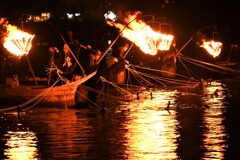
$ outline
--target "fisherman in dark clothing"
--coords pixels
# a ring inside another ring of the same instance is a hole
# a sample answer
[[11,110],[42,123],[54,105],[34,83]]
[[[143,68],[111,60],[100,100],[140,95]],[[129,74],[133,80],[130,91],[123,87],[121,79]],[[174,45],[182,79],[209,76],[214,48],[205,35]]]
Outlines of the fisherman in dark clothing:
[[125,69],[125,64],[128,63],[125,59],[125,54],[129,47],[130,46],[126,43],[122,46],[120,46],[118,50],[114,51],[112,55],[109,59],[108,64],[108,80],[112,82],[119,83],[125,83],[126,76]]
[[67,44],[75,56],[78,57],[79,55],[79,46],[80,48],[79,44],[80,46],[79,42],[74,36],[73,32],[70,30],[66,32],[66,37],[65,39]]
[[96,63],[99,58],[100,58],[101,54],[102,53],[98,50],[92,49],[93,48],[89,45],[86,46],[80,45],[83,49],[83,51],[82,49],[79,55],[79,60],[83,67],[86,73],[90,73],[95,70],[97,69]]
[[[86,73],[91,73],[95,71],[97,71],[97,73],[87,81],[84,84],[82,84],[94,89],[98,89],[99,85],[99,81],[100,73],[98,72],[98,68],[99,64],[97,64],[98,59],[101,57],[101,52],[98,50],[92,49],[91,46],[87,45],[89,46],[81,46],[85,49],[83,50],[81,50],[80,57],[80,63],[83,64]],[[88,97],[91,101],[95,103],[97,98],[97,93],[90,91],[88,93]]]
[[77,62],[76,62],[71,54],[69,46],[66,44],[65,43],[63,49],[64,55],[60,56],[58,60],[58,64],[59,63],[64,59],[63,63],[60,65],[56,67],[58,67],[57,74],[58,74],[68,79],[69,80],[74,80],[74,75],[77,70],[77,66],[78,66]]

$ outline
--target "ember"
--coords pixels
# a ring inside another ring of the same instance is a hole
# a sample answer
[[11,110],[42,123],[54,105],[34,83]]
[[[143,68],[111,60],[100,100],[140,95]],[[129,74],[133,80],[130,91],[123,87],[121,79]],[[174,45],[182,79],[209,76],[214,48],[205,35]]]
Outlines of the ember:
[[125,20],[126,25],[127,23],[127,28],[124,24],[118,23],[117,23],[107,20],[107,24],[114,26],[122,31],[122,35],[121,36],[126,38],[131,41],[135,43],[144,53],[153,55],[157,54],[158,49],[162,51],[166,50],[170,50],[169,49],[172,43],[174,36],[169,34],[165,34],[158,32],[154,31],[151,27],[141,20],[137,20],[136,18],[139,13],[138,11],[137,13],[133,15],[129,14],[127,18]]

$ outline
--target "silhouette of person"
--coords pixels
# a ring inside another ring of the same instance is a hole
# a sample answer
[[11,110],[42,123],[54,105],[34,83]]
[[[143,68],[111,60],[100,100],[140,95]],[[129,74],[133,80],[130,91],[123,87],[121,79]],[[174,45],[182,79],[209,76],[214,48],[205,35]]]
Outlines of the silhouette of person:
[[125,54],[129,47],[128,43],[124,43],[123,45],[118,48],[118,50],[114,51],[112,55],[110,57],[108,61],[108,80],[112,82],[119,83],[125,83],[126,76],[125,69],[125,64],[128,63],[125,59]]
[[78,40],[75,38],[73,32],[70,30],[69,29],[66,33],[66,39],[65,39],[67,44],[68,44],[69,47],[76,57],[80,56],[79,55],[79,44],[80,44]]
[[73,80],[73,76],[76,70],[78,65],[77,64],[73,57],[72,57],[69,46],[66,44],[64,44],[63,49],[63,53],[64,51],[63,57],[59,57],[59,60],[60,62],[64,59],[63,63],[59,67],[57,71],[58,74],[70,80]]

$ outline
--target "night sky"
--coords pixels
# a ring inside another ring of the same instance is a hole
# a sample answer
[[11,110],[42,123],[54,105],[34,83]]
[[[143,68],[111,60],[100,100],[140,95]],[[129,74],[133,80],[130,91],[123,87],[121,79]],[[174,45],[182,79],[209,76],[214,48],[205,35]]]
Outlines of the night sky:
[[[0,17],[5,17],[12,23],[20,26],[20,22],[21,14],[27,14],[40,15],[41,12],[49,12],[59,17],[69,12],[69,13],[80,12],[85,20],[81,21],[77,24],[68,24],[54,23],[55,31],[50,29],[47,31],[42,25],[44,24],[36,24],[32,25],[26,24],[26,28],[34,28],[39,34],[38,40],[45,41],[51,40],[51,34],[57,30],[62,33],[64,27],[68,27],[73,30],[82,43],[87,44],[91,44],[97,48],[104,49],[105,45],[100,43],[107,39],[108,34],[113,28],[102,25],[104,19],[103,14],[110,10],[112,10],[118,13],[123,13],[127,11],[141,11],[143,15],[153,15],[156,20],[164,17],[168,23],[170,23],[172,27],[172,31],[179,48],[185,44],[189,39],[193,35],[199,30],[207,26],[216,26],[221,41],[223,42],[226,52],[231,44],[239,44],[240,38],[239,22],[240,18],[240,1],[236,0],[221,1],[219,0],[123,0],[119,1],[115,0],[1,0]],[[112,34],[112,38],[117,36],[116,34]],[[93,45],[97,42],[98,41],[99,45]],[[43,36],[48,34],[47,38]]]
[[0,15],[3,17],[8,17],[14,21],[17,21],[22,13],[35,14],[39,14],[42,12],[50,12],[56,15],[63,14],[67,12],[80,12],[86,17],[101,18],[106,11],[113,10],[117,12],[122,11],[141,11],[145,15],[154,15],[155,18],[166,17],[167,21],[172,24],[173,31],[175,31],[175,34],[181,37],[188,33],[187,37],[203,27],[212,25],[216,26],[226,36],[230,38],[233,43],[239,43],[240,32],[238,22],[237,22],[240,18],[239,9],[240,11],[240,2],[236,0],[221,1],[217,0],[146,0],[124,0],[120,1],[112,0],[33,0],[1,0],[1,4]]

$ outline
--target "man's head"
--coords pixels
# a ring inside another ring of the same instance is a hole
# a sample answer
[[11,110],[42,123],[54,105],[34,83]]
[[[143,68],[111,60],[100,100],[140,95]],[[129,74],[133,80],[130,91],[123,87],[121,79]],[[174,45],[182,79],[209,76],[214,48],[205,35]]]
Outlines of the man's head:
[[66,44],[64,44],[63,49],[64,53],[66,54],[70,52],[69,46]]
[[123,47],[123,51],[127,51],[129,47],[129,44],[127,43],[123,43],[125,44],[121,47]]
[[70,30],[66,32],[66,33],[68,37],[72,37],[73,36],[73,32]]
[[97,50],[95,54],[95,59],[96,61],[101,57],[101,53],[100,50]]

